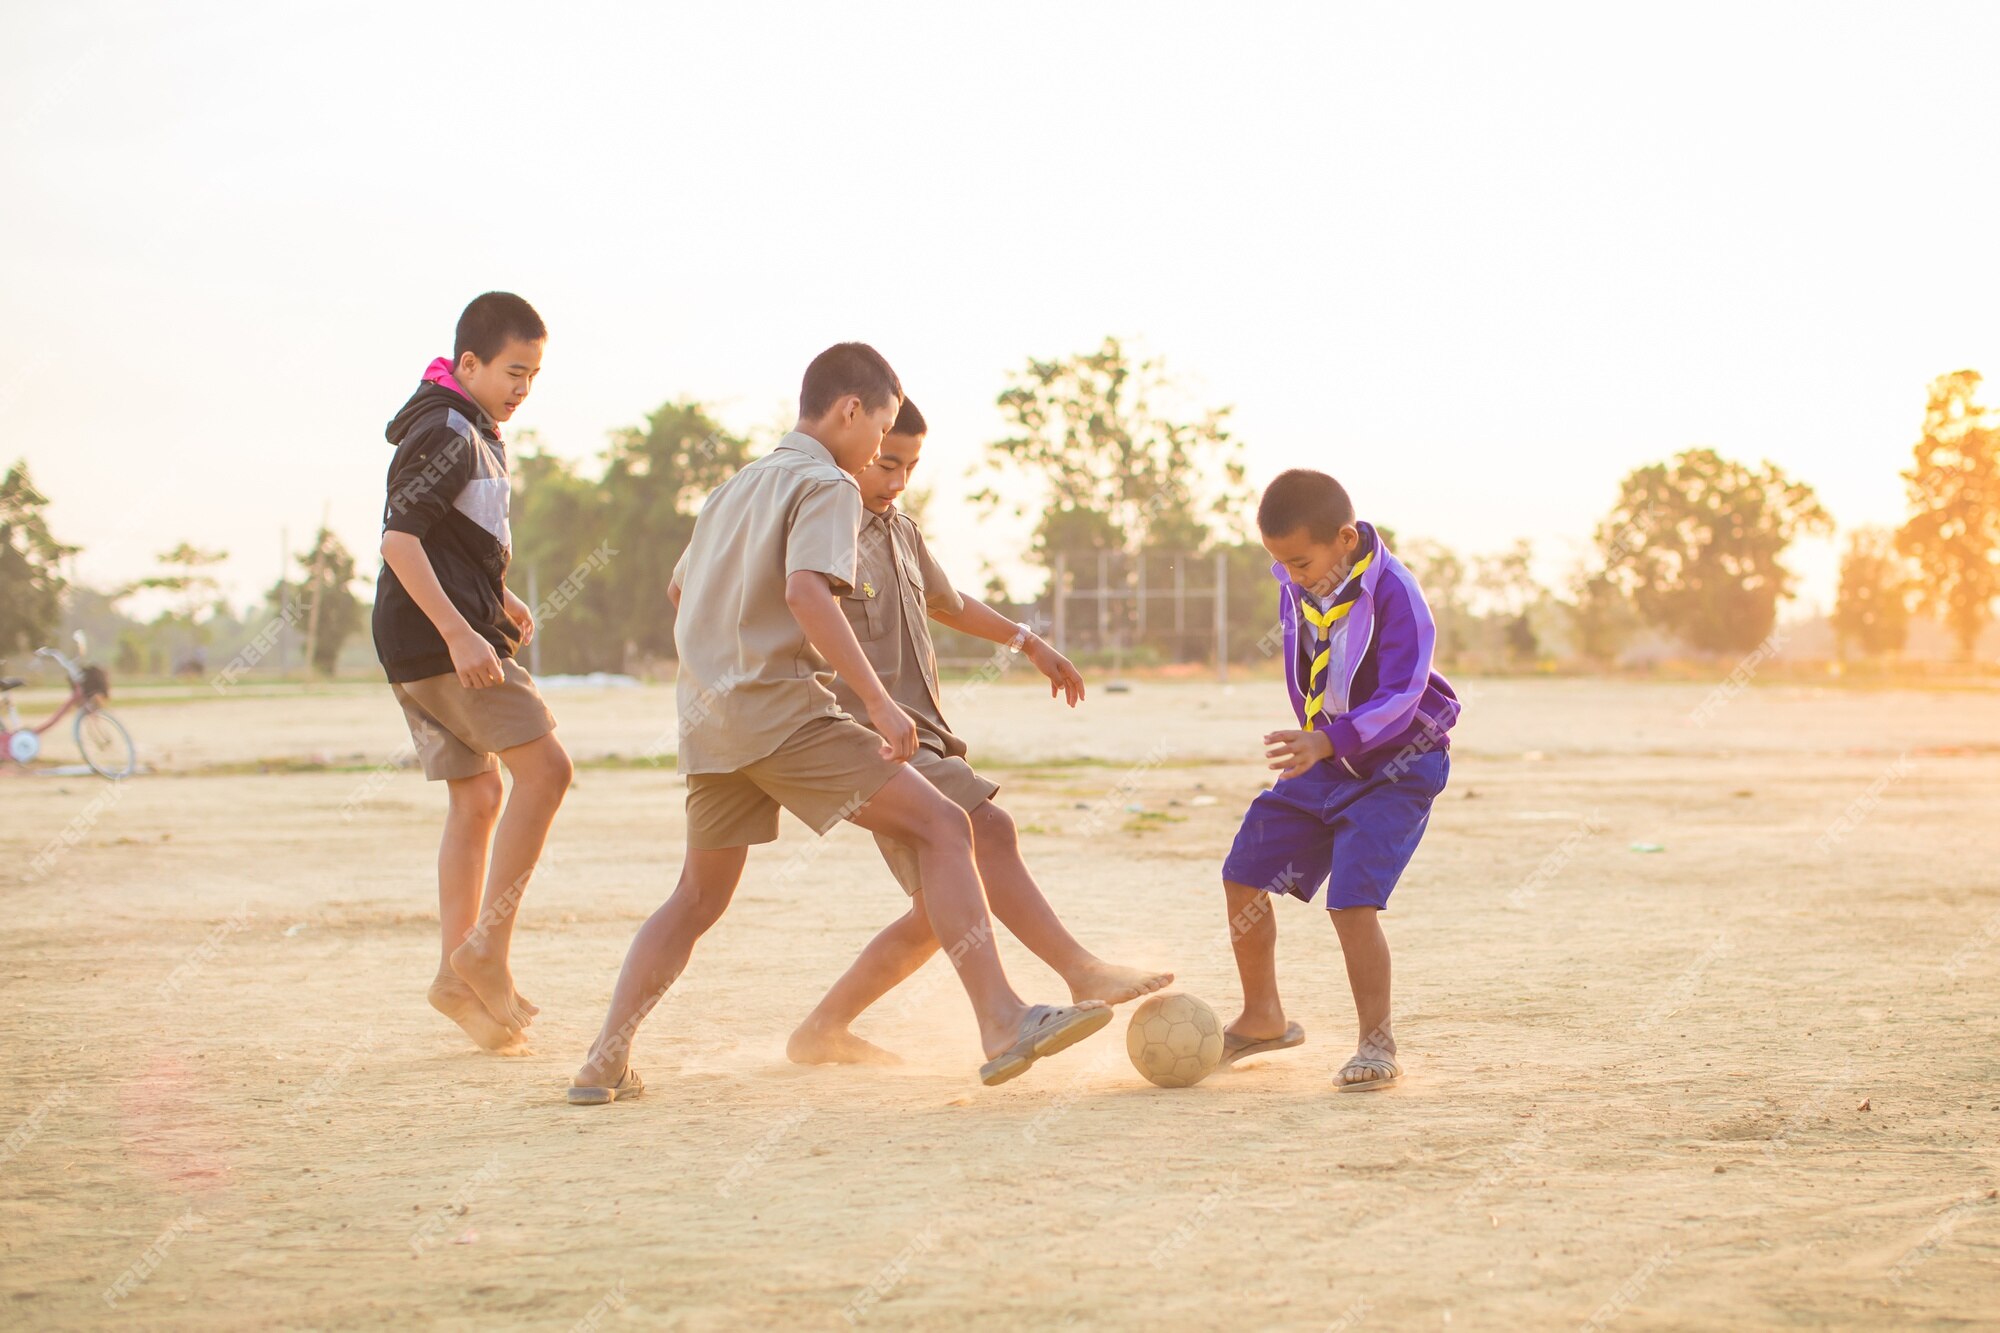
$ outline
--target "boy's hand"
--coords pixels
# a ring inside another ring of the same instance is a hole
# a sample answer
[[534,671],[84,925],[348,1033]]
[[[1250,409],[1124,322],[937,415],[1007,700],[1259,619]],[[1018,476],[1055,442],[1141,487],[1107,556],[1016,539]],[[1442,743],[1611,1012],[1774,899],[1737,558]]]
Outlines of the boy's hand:
[[463,687],[476,690],[501,684],[504,678],[500,659],[491,644],[470,627],[446,640],[456,674]]
[[1281,730],[1265,734],[1266,758],[1276,760],[1267,767],[1280,771],[1280,778],[1289,778],[1305,773],[1316,763],[1332,756],[1331,739],[1327,732],[1320,731]]
[[503,612],[519,633],[522,647],[532,643],[536,630],[532,612],[525,602],[510,590],[503,588]]
[[872,726],[883,739],[882,757],[897,762],[905,762],[913,757],[918,747],[918,735],[915,723],[905,711],[885,694],[878,700],[869,704],[868,709]]
[[1073,708],[1085,696],[1085,687],[1079,672],[1067,658],[1039,636],[1030,636],[1023,651],[1033,665],[1047,677],[1051,684],[1051,698],[1066,694],[1068,705]]

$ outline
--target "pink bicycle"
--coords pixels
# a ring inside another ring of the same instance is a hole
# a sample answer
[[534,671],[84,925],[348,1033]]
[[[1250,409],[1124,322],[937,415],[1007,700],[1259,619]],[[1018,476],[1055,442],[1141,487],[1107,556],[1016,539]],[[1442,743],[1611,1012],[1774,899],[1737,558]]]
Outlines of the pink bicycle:
[[[100,667],[75,661],[52,648],[37,648],[35,656],[48,658],[60,666],[70,680],[70,695],[57,712],[35,727],[23,727],[10,692],[27,683],[19,677],[0,677],[0,702],[4,702],[4,714],[0,714],[0,751],[19,765],[28,765],[42,752],[42,737],[74,709],[79,710],[74,725],[74,736],[81,755],[92,771],[107,779],[120,780],[136,771],[136,752],[126,728],[102,705],[109,692],[108,677]],[[74,638],[79,660],[86,649],[80,632]]]

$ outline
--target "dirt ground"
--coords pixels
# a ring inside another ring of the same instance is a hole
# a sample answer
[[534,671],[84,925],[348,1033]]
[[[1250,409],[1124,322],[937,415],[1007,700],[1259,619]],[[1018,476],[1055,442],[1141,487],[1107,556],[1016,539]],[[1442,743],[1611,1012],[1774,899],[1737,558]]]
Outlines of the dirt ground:
[[[122,711],[154,772],[114,788],[93,779],[0,773],[0,1321],[11,1327],[1092,1328],[1993,1327],[2000,1282],[2000,694],[1751,689],[1727,698],[1696,685],[1471,680],[1448,792],[1389,913],[1406,1084],[1364,1097],[1329,1092],[1354,1024],[1333,930],[1317,908],[1281,905],[1280,976],[1309,1044],[1176,1092],[1142,1083],[1123,1056],[1123,1022],[1000,1089],[980,1089],[971,1012],[939,960],[859,1025],[909,1061],[899,1069],[799,1069],[783,1058],[786,1033],[903,898],[858,830],[817,842],[796,825],[754,856],[735,905],[636,1045],[649,1095],[605,1109],[569,1108],[560,1093],[598,1022],[630,934],[673,883],[683,828],[679,779],[642,758],[672,723],[668,689],[551,693],[580,771],[517,936],[516,977],[543,1010],[528,1057],[485,1056],[423,1002],[437,947],[432,865],[443,793],[386,762],[407,743],[386,691],[366,688],[136,704]],[[1217,875],[1242,808],[1264,781],[1255,739],[1285,716],[1273,681],[1099,689],[1074,716],[1013,682],[960,691],[947,708],[997,779],[1049,895],[1083,941],[1114,960],[1165,966],[1229,1018],[1237,998]],[[1053,974],[1003,939],[1008,970],[1031,1000],[1057,996]]]

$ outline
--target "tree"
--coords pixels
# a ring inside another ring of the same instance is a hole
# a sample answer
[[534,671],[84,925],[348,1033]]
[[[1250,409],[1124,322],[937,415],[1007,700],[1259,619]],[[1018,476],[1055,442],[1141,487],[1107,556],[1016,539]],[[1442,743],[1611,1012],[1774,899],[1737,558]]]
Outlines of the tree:
[[1497,654],[1513,664],[1532,663],[1540,654],[1540,644],[1534,630],[1530,614],[1548,595],[1532,575],[1533,542],[1522,538],[1502,554],[1475,558],[1472,585],[1486,603],[1485,628]]
[[1432,614],[1436,633],[1435,657],[1440,665],[1448,667],[1458,662],[1470,646],[1476,619],[1468,603],[1469,579],[1464,561],[1448,547],[1437,541],[1414,539],[1399,547],[1390,546],[1417,579]]
[[630,669],[633,657],[665,657],[674,654],[674,610],[666,592],[673,570],[692,534],[696,514],[705,496],[749,461],[750,442],[721,428],[698,402],[667,402],[647,417],[646,425],[614,432],[599,482],[579,476],[565,461],[539,451],[517,457],[514,566],[509,585],[525,596],[532,580],[542,595],[538,631],[547,670]]
[[1607,665],[1615,663],[1641,623],[1629,596],[1618,583],[1603,572],[1583,568],[1577,570],[1570,581],[1571,599],[1567,606],[1577,652],[1586,659]]
[[[1157,405],[1176,393],[1159,360],[1131,361],[1116,338],[1107,337],[1097,351],[1049,361],[1032,359],[1014,375],[996,401],[1014,433],[988,444],[983,466],[992,473],[1025,473],[1034,493],[1013,503],[1013,512],[1024,517],[1032,503],[1039,515],[1034,531],[1034,558],[1050,568],[1059,554],[1075,558],[1105,550],[1135,555],[1145,551],[1196,552],[1208,543],[1212,523],[1240,510],[1247,500],[1241,443],[1226,429],[1227,407],[1208,410],[1192,421],[1173,420]],[[1007,502],[989,486],[972,498],[989,512]]]
[[[622,667],[624,633],[610,618],[605,580],[612,570],[591,568],[591,556],[608,538],[612,497],[598,484],[578,474],[568,461],[540,449],[538,440],[525,432],[513,458],[512,560],[507,583],[525,600],[542,602],[536,609],[538,656],[545,670],[559,674]],[[587,571],[565,589],[565,582],[579,568]]]
[[2000,588],[2000,414],[1975,402],[1982,376],[1963,369],[1933,381],[1929,391],[1922,438],[1915,444],[1913,468],[1903,474],[1912,513],[1896,538],[1899,549],[1916,563],[1923,576],[1916,586],[1919,604],[1947,624],[1963,657],[1969,660]]
[[205,551],[184,542],[178,546],[159,555],[156,560],[169,572],[137,581],[123,590],[126,596],[144,590],[162,591],[177,601],[179,606],[171,606],[156,619],[155,626],[169,629],[178,626],[184,629],[191,652],[185,664],[191,665],[199,659],[207,635],[201,614],[212,607],[220,595],[221,583],[210,570],[228,557],[225,551]]
[[47,642],[56,625],[66,584],[60,572],[60,560],[79,549],[54,541],[43,512],[50,501],[34,487],[23,459],[10,468],[0,480],[0,655],[28,651]]
[[1767,460],[1756,469],[1697,448],[1668,461],[1635,470],[1623,480],[1619,500],[1596,533],[1606,576],[1628,593],[1642,618],[1703,652],[1745,652],[1761,643],[1775,626],[1778,602],[1789,596],[1797,576],[1782,562],[1785,552],[1799,535],[1830,531],[1832,522],[1807,485],[1791,480]]
[[343,643],[360,627],[364,606],[351,589],[357,577],[354,557],[330,530],[322,526],[309,550],[295,556],[302,574],[298,582],[280,583],[270,594],[277,614],[284,616],[305,635],[310,668],[322,675],[333,675]]
[[1896,551],[1894,534],[1881,529],[1865,528],[1851,532],[1840,565],[1839,585],[1832,624],[1842,659],[1856,646],[1866,657],[1900,652],[1905,644],[1909,624],[1912,583],[1906,564]]

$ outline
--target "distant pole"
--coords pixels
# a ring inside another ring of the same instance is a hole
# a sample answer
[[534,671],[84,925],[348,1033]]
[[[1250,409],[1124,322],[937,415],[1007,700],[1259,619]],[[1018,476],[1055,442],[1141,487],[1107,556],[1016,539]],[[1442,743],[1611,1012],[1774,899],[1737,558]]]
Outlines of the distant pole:
[[1136,620],[1135,643],[1143,643],[1146,629],[1147,595],[1146,570],[1146,555],[1143,548],[1137,556],[1136,579]]
[[1105,651],[1109,638],[1109,606],[1108,602],[1109,580],[1108,568],[1109,562],[1109,551],[1101,547],[1098,552],[1096,601],[1097,605],[1097,651]]
[[1066,604],[1067,600],[1066,585],[1066,556],[1059,552],[1055,557],[1052,586],[1053,644],[1059,652],[1066,652]]
[[314,673],[321,603],[323,558],[324,554],[326,531],[323,527],[316,545],[310,574],[311,586],[311,600],[309,604],[304,667],[307,680],[311,679]]
[[1217,674],[1218,684],[1227,684],[1229,667],[1228,656],[1227,566],[1225,552],[1218,550],[1214,557],[1214,573],[1215,583],[1214,610]]
[[282,618],[278,628],[277,640],[279,656],[278,669],[281,680],[288,675],[288,654],[290,625],[286,595],[286,588],[288,576],[289,552],[288,528],[281,524],[281,555],[276,592],[278,608]]
[[[530,673],[539,679],[542,673],[540,653],[541,648],[542,628],[537,622],[535,636],[529,643]],[[528,603],[531,609],[539,608],[540,604],[537,566],[530,565],[528,577]]]
[[1185,596],[1186,590],[1185,567],[1185,557],[1177,555],[1174,562],[1174,630],[1177,656],[1186,652]]

